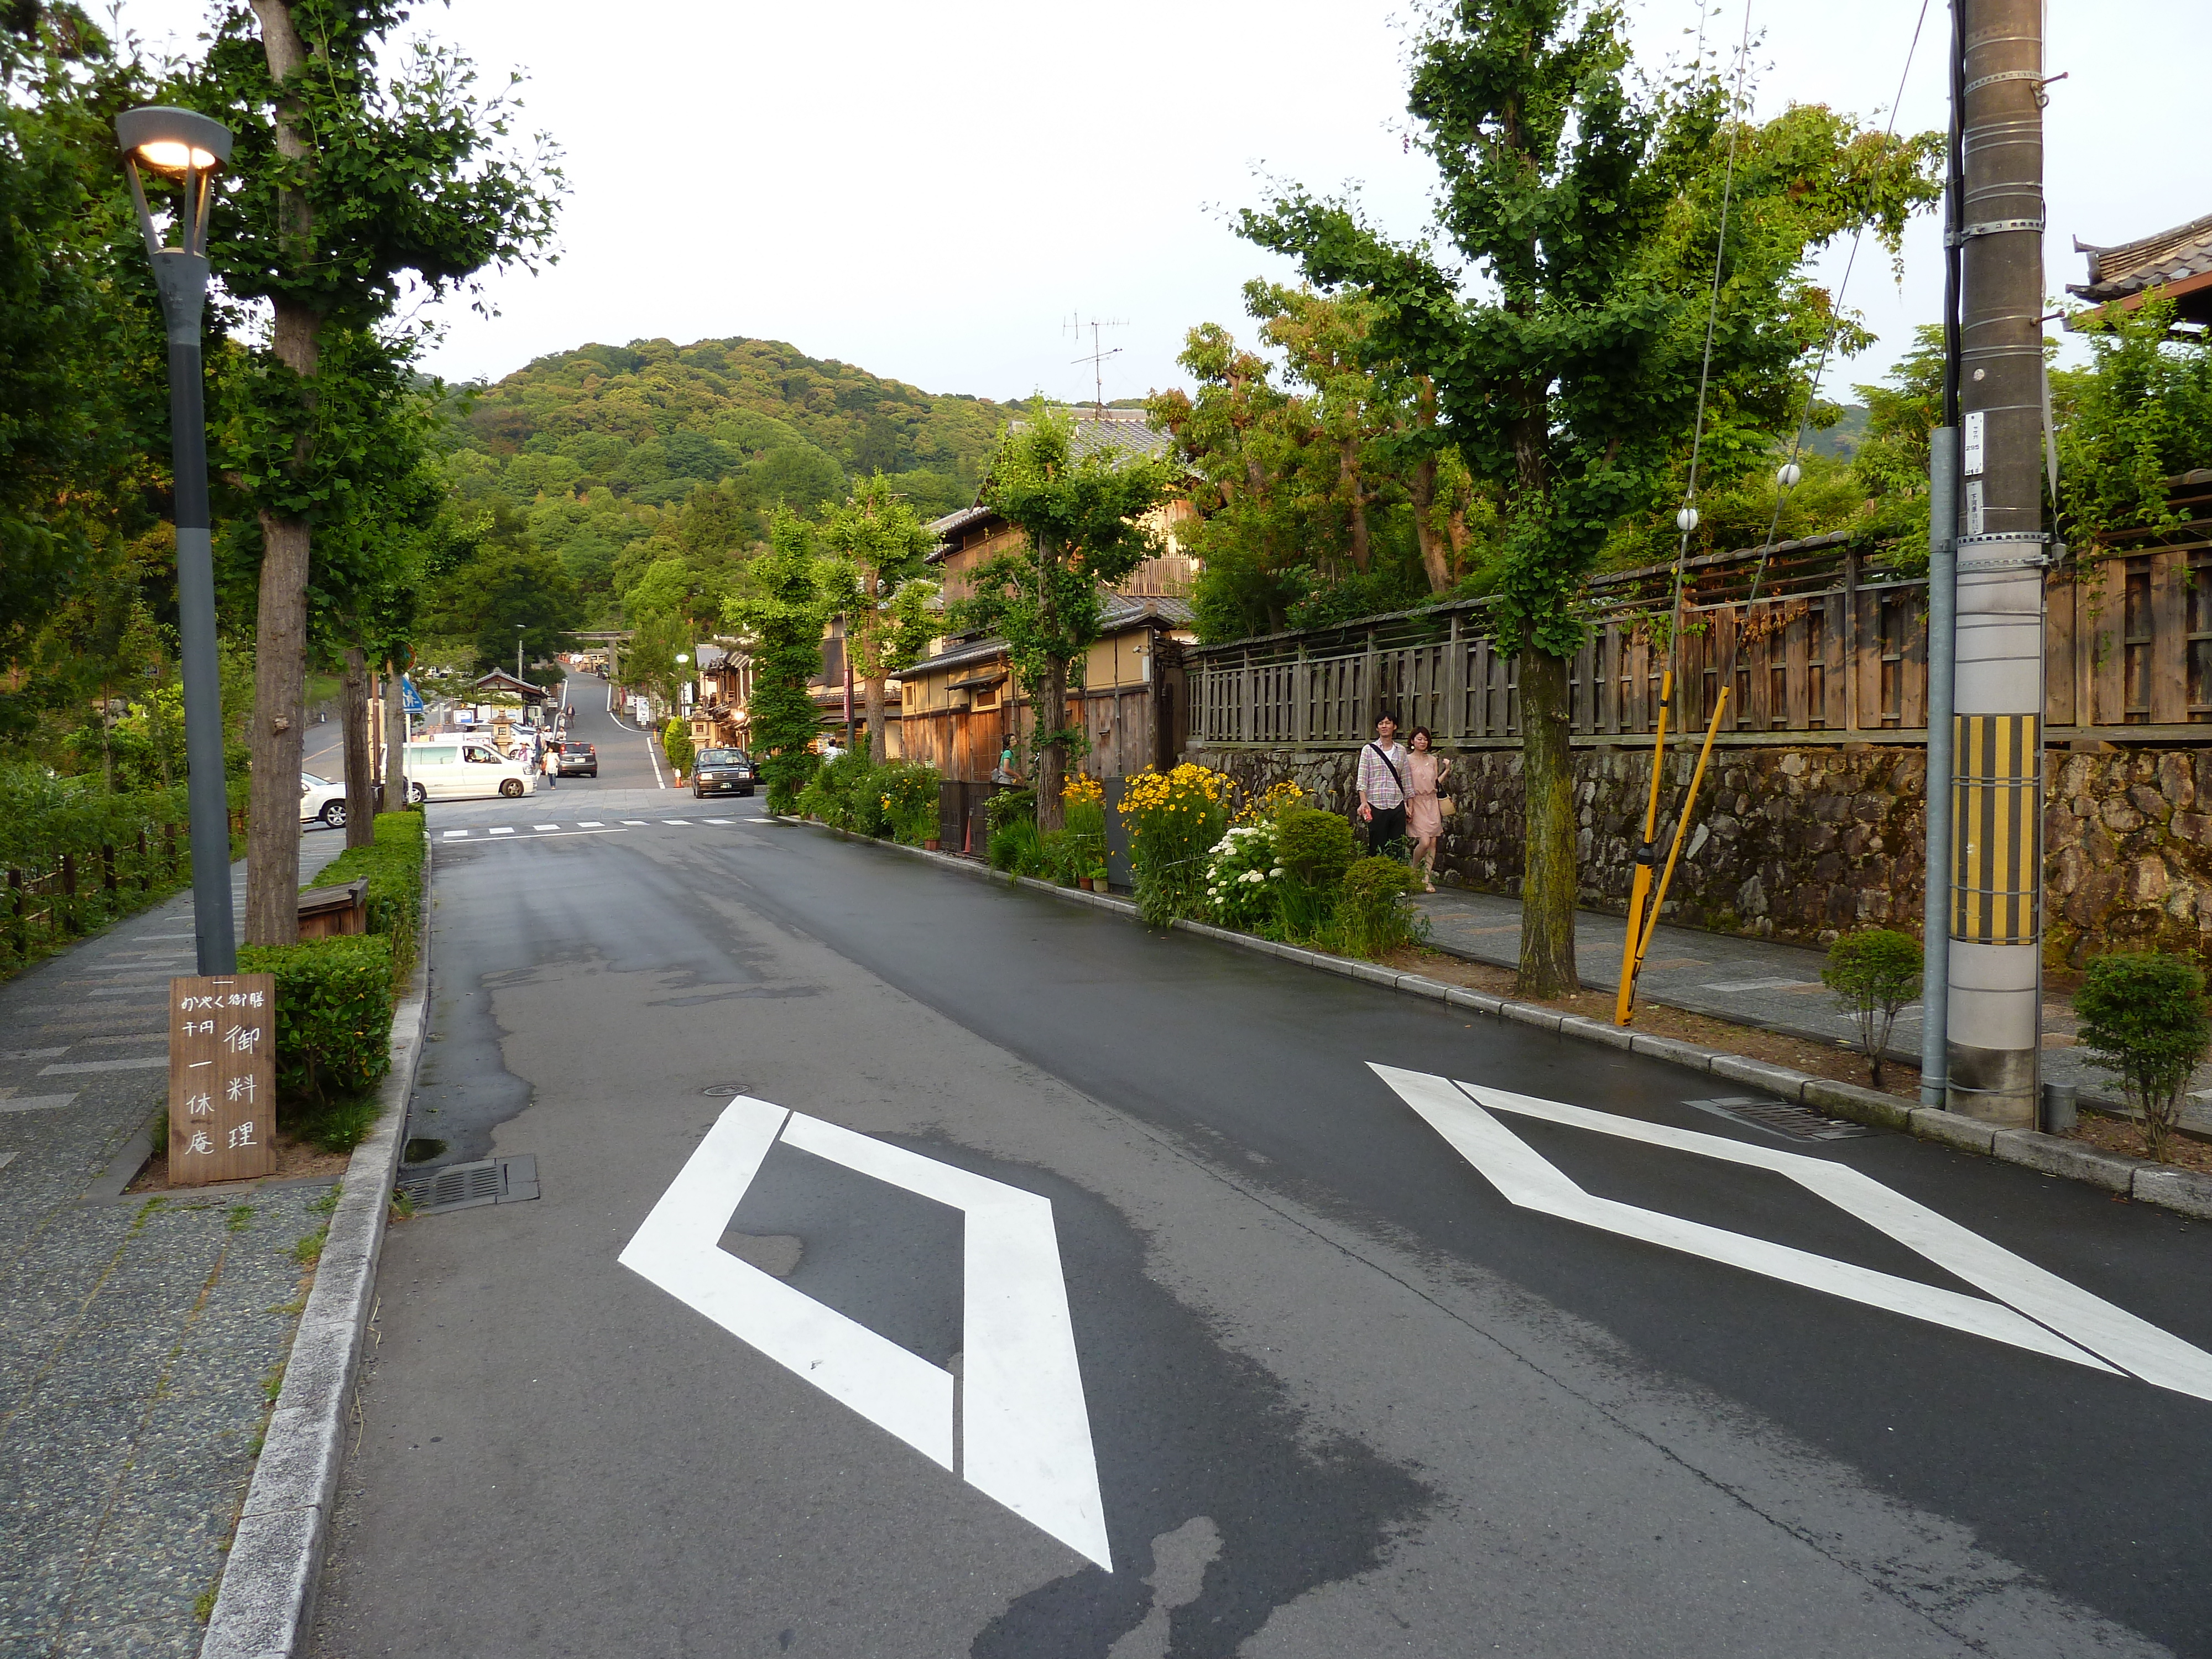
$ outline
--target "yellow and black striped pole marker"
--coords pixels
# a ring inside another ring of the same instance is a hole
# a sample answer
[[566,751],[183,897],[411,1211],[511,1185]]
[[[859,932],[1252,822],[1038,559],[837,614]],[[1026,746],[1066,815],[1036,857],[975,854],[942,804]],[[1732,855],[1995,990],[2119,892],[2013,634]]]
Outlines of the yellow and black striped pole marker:
[[1626,932],[1616,1004],[1615,1024],[1626,1027],[1632,1022],[1634,970],[1640,959],[1639,945],[1644,907],[1652,886],[1656,839],[1662,789],[1668,716],[1671,704],[1672,670],[1663,673],[1656,732],[1647,810],[1642,839],[1636,854],[1627,916]]
[[1629,1003],[1632,1013],[1634,977],[1639,975],[1660,916],[1673,874],[1680,854],[1728,699],[1728,687],[1722,686],[1678,821],[1667,861],[1653,896],[1650,907],[1651,924],[1642,931],[1632,974]]

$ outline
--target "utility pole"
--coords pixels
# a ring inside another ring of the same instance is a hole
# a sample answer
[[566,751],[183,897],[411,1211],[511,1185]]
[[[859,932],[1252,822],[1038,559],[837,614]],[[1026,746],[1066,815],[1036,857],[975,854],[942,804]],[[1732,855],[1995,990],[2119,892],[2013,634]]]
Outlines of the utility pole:
[[1960,446],[1954,744],[1955,775],[1947,1001],[1948,1109],[2006,1127],[2034,1127],[2039,1100],[2045,569],[2050,549],[2042,526],[2043,298],[2042,0],[1954,0],[1960,57],[1954,82],[1963,184],[1951,238],[1960,257],[1959,391]]

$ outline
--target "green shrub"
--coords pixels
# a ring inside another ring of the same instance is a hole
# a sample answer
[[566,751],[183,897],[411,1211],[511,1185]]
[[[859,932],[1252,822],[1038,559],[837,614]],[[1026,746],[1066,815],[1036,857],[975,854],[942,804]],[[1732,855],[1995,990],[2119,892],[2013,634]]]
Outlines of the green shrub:
[[666,722],[662,736],[662,748],[672,770],[680,777],[690,775],[696,750],[690,732],[689,722],[679,717],[672,716]]
[[2116,953],[2090,959],[2074,1000],[2079,1021],[2078,1042],[2097,1066],[2118,1075],[2152,1158],[2165,1161],[2171,1136],[2178,1122],[2185,1091],[2212,1037],[2204,1002],[2204,975],[2197,967],[2161,953]]
[[805,793],[822,765],[819,755],[803,750],[772,754],[760,763],[759,770],[768,787],[765,805],[769,812],[780,815],[805,812]]
[[1358,842],[1349,822],[1340,814],[1296,805],[1283,808],[1277,817],[1279,861],[1288,878],[1319,888],[1336,888],[1360,854]]
[[331,862],[307,886],[338,885],[367,876],[369,932],[390,940],[394,993],[402,991],[410,978],[419,947],[422,912],[425,821],[419,810],[380,814],[374,819],[375,842],[369,848],[350,849]]
[[1049,873],[1043,836],[1032,818],[1018,818],[991,831],[988,848],[988,860],[993,867],[1014,877],[1046,875]]
[[875,768],[863,744],[821,765],[799,797],[799,810],[835,829],[872,836],[885,834],[887,817]]
[[1008,788],[1000,790],[990,797],[986,803],[986,814],[989,827],[994,832],[1018,819],[1025,818],[1034,823],[1036,809],[1035,791],[1026,788]]
[[1079,849],[1079,856],[1085,864],[1082,873],[1087,874],[1094,868],[1103,866],[1107,858],[1107,826],[1103,800],[1092,797],[1068,798],[1063,803],[1063,824],[1067,835]]
[[391,944],[383,935],[334,937],[287,947],[242,947],[238,953],[240,973],[270,973],[276,976],[275,1057],[281,1117],[286,1107],[314,1109],[362,1092],[376,1084],[388,1070],[390,1029],[393,1006]]
[[1408,902],[1408,896],[1419,888],[1419,878],[1403,860],[1376,855],[1353,862],[1342,878],[1331,933],[1333,946],[1343,953],[1374,959],[1420,942],[1427,936],[1427,918]]
[[902,844],[917,846],[939,835],[942,775],[935,768],[921,763],[896,761],[877,769],[875,784],[890,834]]
[[1866,929],[1840,936],[1831,945],[1821,979],[1835,993],[1856,1026],[1861,1050],[1869,1060],[1871,1082],[1878,1089],[1881,1083],[1883,1055],[1899,1012],[1920,995],[1923,960],[1923,945],[1909,934],[1892,929]]

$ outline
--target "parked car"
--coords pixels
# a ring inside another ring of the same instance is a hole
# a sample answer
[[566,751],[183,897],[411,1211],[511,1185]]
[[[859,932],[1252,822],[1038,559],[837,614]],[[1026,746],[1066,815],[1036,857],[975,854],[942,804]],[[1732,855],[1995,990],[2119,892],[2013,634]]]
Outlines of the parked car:
[[598,775],[596,750],[593,745],[586,743],[569,742],[562,744],[557,763],[558,776],[585,775],[596,778]]
[[744,797],[754,794],[757,780],[755,769],[745,750],[724,748],[709,748],[698,750],[694,762],[693,791],[696,799],[719,793],[734,793]]
[[537,785],[537,770],[526,761],[517,761],[502,755],[487,740],[465,737],[417,741],[406,744],[404,763],[411,801],[490,795],[520,798],[532,792]]
[[343,829],[347,822],[346,787],[343,781],[332,781],[303,771],[301,775],[301,822],[304,824],[319,821],[331,829]]

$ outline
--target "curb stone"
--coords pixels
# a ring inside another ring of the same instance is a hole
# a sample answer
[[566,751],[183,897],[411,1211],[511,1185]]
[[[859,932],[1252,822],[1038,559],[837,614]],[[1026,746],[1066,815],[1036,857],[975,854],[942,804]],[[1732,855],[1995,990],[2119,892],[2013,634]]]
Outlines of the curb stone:
[[[1559,1036],[1601,1043],[1756,1087],[1848,1121],[1901,1133],[2061,1178],[2072,1179],[2195,1218],[2212,1220],[2212,1176],[2098,1151],[2081,1143],[2029,1130],[2005,1130],[1950,1111],[1916,1107],[1905,1098],[1675,1039],[1662,1037],[1429,979],[1193,921],[1177,921],[1174,927],[1340,975],[1395,987],[1400,993],[1555,1031]],[[975,878],[1005,883],[1006,877],[972,859],[832,830],[794,817],[773,819],[921,858]],[[1015,884],[1053,896],[1135,916],[1132,902],[1023,877]]]
[[348,1164],[309,1296],[295,1335],[200,1650],[201,1659],[294,1659],[307,1645],[343,1456],[346,1410],[372,1306],[392,1187],[404,1141],[408,1103],[428,1029],[431,886],[427,866],[420,951],[406,994],[395,1008],[390,1040],[391,1066],[379,1092],[380,1116]]

